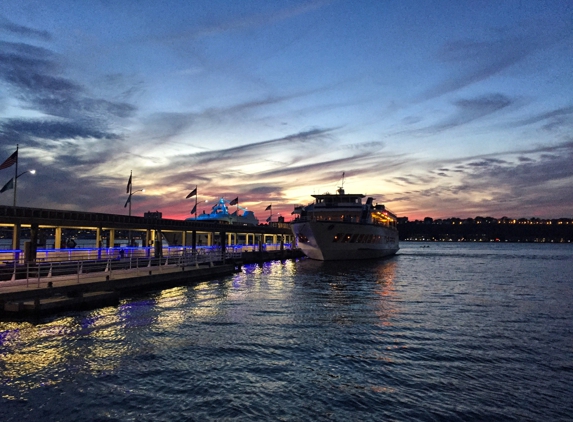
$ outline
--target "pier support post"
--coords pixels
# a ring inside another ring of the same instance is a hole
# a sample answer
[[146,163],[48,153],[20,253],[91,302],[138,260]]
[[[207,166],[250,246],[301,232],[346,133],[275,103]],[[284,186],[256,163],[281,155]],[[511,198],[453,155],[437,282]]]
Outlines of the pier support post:
[[55,228],[54,245],[54,249],[61,249],[62,237],[62,227],[57,227]]
[[162,235],[161,230],[156,230],[155,232],[154,247],[155,257],[158,258],[162,257],[163,253],[162,242]]
[[107,247],[113,248],[115,245],[115,231],[114,229],[110,229],[109,232],[109,238],[108,236],[109,242],[109,246]]
[[102,238],[101,240],[102,227],[97,227],[96,230],[96,248],[98,248],[98,250],[97,259],[100,260],[101,258]]
[[15,250],[20,249],[20,235],[21,225],[19,224],[14,224],[13,230],[12,245],[12,249]]
[[35,262],[37,253],[38,233],[38,223],[32,223],[30,229],[30,241],[28,246],[25,251],[25,261],[29,263],[30,262]]
[[226,247],[227,233],[225,232],[220,232],[221,253],[221,257],[223,264],[225,264],[226,252]]

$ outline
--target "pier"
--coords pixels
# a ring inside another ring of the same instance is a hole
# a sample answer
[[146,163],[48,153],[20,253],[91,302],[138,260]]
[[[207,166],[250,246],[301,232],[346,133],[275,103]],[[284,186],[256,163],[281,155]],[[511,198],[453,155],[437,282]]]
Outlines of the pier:
[[[12,251],[24,253],[24,262],[35,262],[38,256],[37,251],[46,245],[44,231],[49,230],[54,232],[53,249],[68,249],[63,238],[63,230],[68,229],[87,231],[92,233],[94,240],[94,247],[98,249],[119,246],[116,242],[116,231],[129,231],[129,246],[133,246],[134,234],[142,239],[142,246],[152,247],[154,256],[163,256],[164,240],[171,246],[189,246],[194,250],[199,246],[216,246],[224,253],[229,246],[242,245],[251,245],[255,248],[262,249],[266,243],[275,244],[292,244],[293,236],[287,223],[272,223],[268,225],[248,226],[184,220],[164,219],[159,212],[146,213],[144,217],[74,211],[42,209],[19,207],[0,206],[0,227],[11,228]],[[21,233],[23,229],[29,231],[29,240],[21,250]],[[21,259],[18,254],[14,260]]]
[[[249,226],[163,219],[156,213],[142,217],[109,214],[1,206],[0,211],[0,227],[9,228],[12,233],[12,249],[0,249],[0,314],[4,316],[39,315],[75,309],[83,309],[116,304],[121,294],[132,291],[143,291],[154,288],[164,288],[187,283],[211,279],[238,271],[243,264],[303,256],[299,250],[292,248],[293,237],[288,224],[274,223],[258,226]],[[92,231],[95,247],[66,248],[62,238],[64,230]],[[42,232],[46,230],[55,233],[53,246],[39,245]],[[122,246],[115,243],[115,233],[129,231],[129,243]],[[140,233],[143,246],[133,246],[132,233]],[[27,229],[29,236],[21,250],[21,232]]]

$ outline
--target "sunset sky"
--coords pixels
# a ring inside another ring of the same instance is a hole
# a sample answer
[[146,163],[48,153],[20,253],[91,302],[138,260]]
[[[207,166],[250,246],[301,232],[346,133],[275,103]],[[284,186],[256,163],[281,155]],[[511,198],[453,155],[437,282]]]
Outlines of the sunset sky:
[[[0,9],[0,163],[10,156],[19,144],[19,173],[32,168],[38,171],[18,178],[18,206],[126,214],[126,183],[132,169],[134,190],[146,189],[133,196],[132,215],[161,210],[165,218],[188,218],[195,201],[184,197],[198,185],[198,201],[239,198],[239,204],[252,210],[264,222],[267,204],[290,220],[293,204],[307,204],[314,193],[335,192],[345,172],[344,188],[347,192],[368,194],[397,214],[412,219],[487,216],[558,218],[573,216],[573,1],[513,1],[227,1],[213,0],[149,1],[3,0]],[[0,171],[0,188],[14,176],[14,166]],[[13,189],[0,194],[0,205],[12,205]],[[202,201],[198,210],[211,208]]]

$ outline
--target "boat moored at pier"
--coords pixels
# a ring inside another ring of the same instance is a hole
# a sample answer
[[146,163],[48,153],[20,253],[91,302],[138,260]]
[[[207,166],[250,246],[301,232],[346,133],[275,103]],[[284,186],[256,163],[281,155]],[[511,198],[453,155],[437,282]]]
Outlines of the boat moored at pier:
[[[254,226],[258,225],[258,221],[253,212],[242,207],[232,201],[225,200],[224,198],[220,198],[212,208],[211,212],[199,214],[194,217],[186,218],[190,221],[201,221],[206,222],[208,221],[226,224],[230,224]],[[237,209],[233,212],[230,212],[228,205],[237,205]]]
[[290,225],[301,251],[311,259],[328,261],[335,260],[353,260],[378,258],[393,255],[399,250],[399,243],[397,225],[397,217],[382,205],[373,203],[374,198],[370,197],[363,203],[364,194],[346,194],[342,187],[337,190],[336,194],[329,194],[313,195],[315,202],[306,206],[296,207],[293,213],[299,215]]

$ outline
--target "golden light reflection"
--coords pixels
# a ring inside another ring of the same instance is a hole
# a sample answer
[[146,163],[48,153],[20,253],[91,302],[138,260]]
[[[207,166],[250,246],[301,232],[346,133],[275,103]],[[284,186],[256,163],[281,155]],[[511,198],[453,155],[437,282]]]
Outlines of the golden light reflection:
[[269,286],[274,291],[282,291],[293,288],[292,283],[287,282],[296,272],[296,263],[290,260],[284,261],[274,261],[262,264],[257,264],[247,265],[243,267],[242,272],[236,275],[232,282],[233,289],[229,293],[234,299],[244,295],[246,291],[243,289],[248,279],[248,286],[249,292],[254,292],[263,291],[268,292]]
[[[13,352],[5,352],[1,354],[3,364],[2,381],[6,384],[25,390],[47,385],[53,385],[60,381],[56,378],[49,378],[35,376],[44,372],[48,368],[53,368],[74,357],[64,343],[68,334],[74,330],[76,323],[73,318],[64,318],[39,326],[25,323],[19,324],[17,329],[18,335],[13,337],[10,341],[2,343],[4,347],[9,347]],[[0,329],[6,328],[3,325]]]
[[189,300],[186,294],[187,290],[187,287],[178,287],[161,291],[158,297],[157,296],[156,306],[160,312],[157,319],[157,329],[165,331],[170,331],[180,326],[186,319],[186,315],[182,310]]
[[385,261],[378,269],[377,278],[377,287],[375,291],[380,297],[380,299],[377,303],[376,313],[380,319],[381,326],[392,326],[391,318],[399,311],[394,306],[395,301],[393,300],[396,295],[394,283],[394,280],[396,276],[397,262],[394,260]]
[[212,282],[204,282],[193,286],[192,290],[195,295],[193,300],[194,306],[187,310],[187,317],[191,316],[196,319],[206,319],[217,315],[221,312],[220,305],[224,298],[216,289]]

